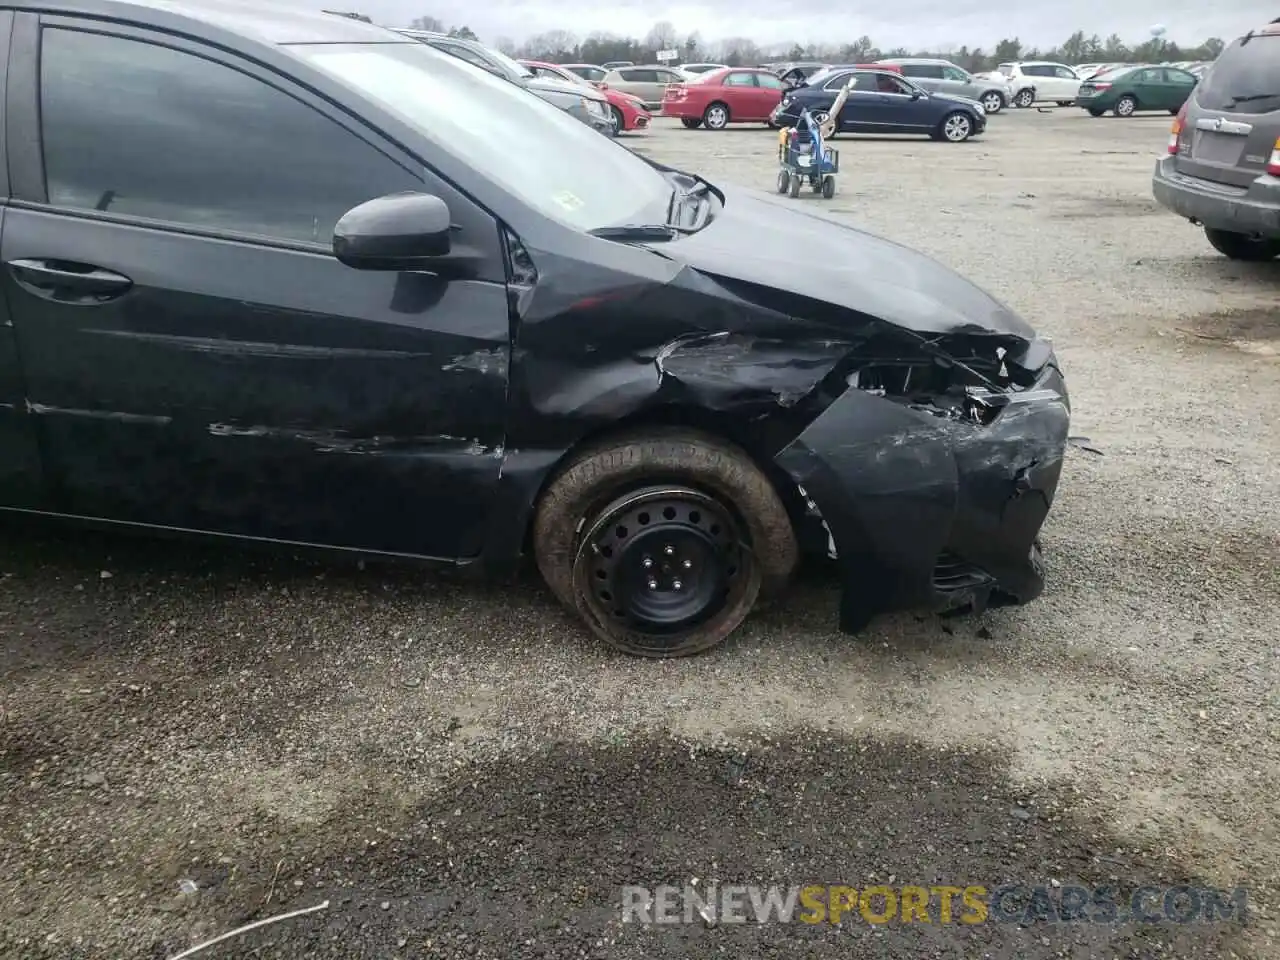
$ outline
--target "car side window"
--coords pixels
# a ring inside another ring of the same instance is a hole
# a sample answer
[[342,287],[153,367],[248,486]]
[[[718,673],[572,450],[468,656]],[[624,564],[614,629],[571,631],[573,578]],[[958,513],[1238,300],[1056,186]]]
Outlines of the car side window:
[[1021,71],[1024,75],[1033,77],[1050,75],[1049,69],[1038,65],[1025,65],[1021,67]]
[[356,135],[280,89],[229,66],[186,52],[149,42],[61,28],[42,30],[41,69],[41,125],[48,203],[55,207],[120,214],[202,229],[330,246],[335,222],[352,207],[384,194],[423,189],[424,182]]
[[639,69],[620,70],[624,80],[632,82],[658,82],[658,77],[656,71]]
[[1170,69],[1166,69],[1164,72],[1166,82],[1177,84],[1190,85],[1195,83],[1196,79],[1192,74],[1180,70]]
[[881,75],[875,74],[857,74],[853,89],[858,91],[871,92],[879,91],[878,80]]
[[747,73],[731,73],[726,76],[724,83],[725,86],[755,86],[754,75]]
[[1079,79],[1070,68],[1063,66],[1057,66],[1052,69],[1054,69],[1054,73],[1057,78],[1073,80]]
[[[846,73],[837,75],[829,79],[823,84],[822,89],[828,91],[837,91],[843,87],[849,80],[851,75]],[[859,82],[855,84],[855,89],[874,89],[872,84],[862,85],[861,81],[870,79],[869,75],[862,75],[857,78]]]
[[1151,70],[1142,70],[1132,73],[1130,79],[1136,83],[1142,83],[1159,82],[1160,78],[1160,72]]
[[784,85],[780,79],[775,76],[767,74],[756,74],[755,78],[758,86],[767,89],[782,89]]
[[910,93],[911,89],[904,83],[895,77],[885,74],[880,74],[876,76],[876,88],[878,92],[888,94],[899,94],[906,95]]
[[965,82],[969,81],[970,77],[966,72],[956,67],[948,66],[943,69],[943,77],[947,80]]

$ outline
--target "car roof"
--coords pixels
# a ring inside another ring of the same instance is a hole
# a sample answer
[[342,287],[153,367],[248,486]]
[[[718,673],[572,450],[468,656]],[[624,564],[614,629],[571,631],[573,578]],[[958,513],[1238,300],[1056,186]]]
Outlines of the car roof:
[[35,12],[109,18],[174,28],[193,23],[230,31],[242,36],[270,44],[401,42],[387,28],[326,11],[242,0],[29,0],[20,4],[0,2],[0,8],[17,8]]
[[875,62],[890,64],[898,64],[902,65],[921,64],[933,64],[952,65],[951,61],[940,58],[883,58]]

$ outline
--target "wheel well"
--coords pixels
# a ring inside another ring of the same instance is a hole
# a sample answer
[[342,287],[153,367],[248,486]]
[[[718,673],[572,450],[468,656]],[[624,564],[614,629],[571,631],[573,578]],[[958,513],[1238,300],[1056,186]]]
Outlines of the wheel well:
[[732,118],[732,112],[729,106],[726,102],[717,99],[712,101],[704,108],[703,115],[714,106],[719,106],[723,107],[728,117]]
[[565,452],[547,473],[533,498],[524,533],[522,548],[526,556],[530,554],[532,534],[537,507],[551,484],[581,453],[622,435],[638,433],[648,428],[692,429],[732,443],[741,449],[765,476],[785,507],[798,537],[807,507],[794,480],[753,442],[748,430],[734,418],[701,408],[675,405],[664,406],[639,411],[583,436]]

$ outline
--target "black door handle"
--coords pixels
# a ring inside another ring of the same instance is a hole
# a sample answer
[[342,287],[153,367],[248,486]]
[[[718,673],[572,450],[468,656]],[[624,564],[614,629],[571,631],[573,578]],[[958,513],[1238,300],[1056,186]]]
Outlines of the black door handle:
[[31,292],[37,295],[61,300],[87,298],[97,301],[121,295],[132,287],[131,279],[118,273],[79,262],[51,259],[20,259],[7,262],[16,281]]

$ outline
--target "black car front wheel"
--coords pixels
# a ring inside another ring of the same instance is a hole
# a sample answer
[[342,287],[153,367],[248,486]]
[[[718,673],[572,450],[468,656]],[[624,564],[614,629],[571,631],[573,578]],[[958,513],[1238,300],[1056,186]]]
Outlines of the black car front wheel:
[[799,552],[787,510],[767,477],[741,449],[708,435],[685,430],[654,430],[611,439],[577,456],[555,478],[537,506],[532,541],[540,573],[560,602],[576,611],[594,635],[622,653],[655,658],[690,656],[718,645],[743,622],[759,596],[775,594],[790,580]]
[[702,120],[699,118],[682,118],[681,122],[685,128],[692,129],[696,129],[702,125]]
[[974,124],[969,114],[961,111],[956,111],[944,117],[935,133],[935,139],[956,143],[967,141],[974,133]]
[[1256,238],[1243,234],[1205,227],[1205,234],[1208,241],[1218,252],[1231,259],[1249,262],[1266,262],[1280,257],[1280,239],[1270,238]]

